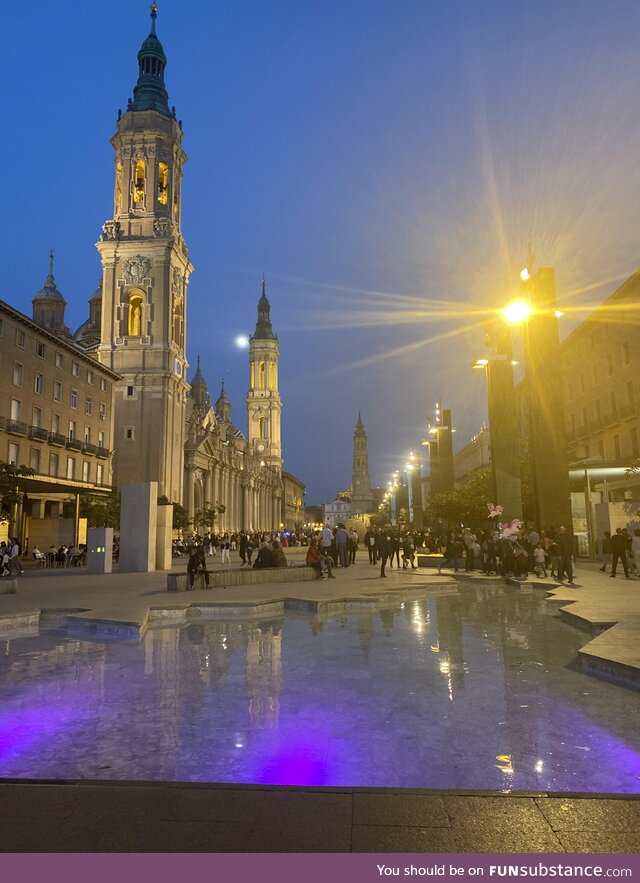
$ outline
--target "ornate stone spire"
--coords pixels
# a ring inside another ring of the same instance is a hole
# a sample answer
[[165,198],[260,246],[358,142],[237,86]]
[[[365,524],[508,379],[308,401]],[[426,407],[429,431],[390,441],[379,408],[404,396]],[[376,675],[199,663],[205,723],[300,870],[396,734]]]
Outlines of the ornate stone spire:
[[215,404],[215,410],[217,415],[225,421],[230,421],[230,402],[225,393],[224,378],[222,378],[221,388],[221,392]]
[[32,300],[32,319],[48,330],[61,332],[68,337],[71,333],[64,323],[64,317],[66,302],[62,294],[57,288],[53,273],[54,253],[51,249],[49,257],[49,271],[43,287]]
[[272,327],[270,319],[270,304],[266,295],[266,280],[263,274],[262,279],[262,293],[257,307],[258,315],[258,319],[254,335],[254,339],[277,339]]
[[206,407],[210,407],[210,401],[207,384],[202,374],[200,366],[200,358],[198,354],[196,372],[190,384],[191,388],[191,395],[198,405]]
[[156,34],[157,4],[151,3],[151,30],[138,52],[139,74],[138,80],[134,90],[134,97],[127,110],[136,111],[155,110],[164,116],[171,117],[172,113],[168,104],[168,95],[164,81],[164,71],[167,63],[167,59],[161,43]]

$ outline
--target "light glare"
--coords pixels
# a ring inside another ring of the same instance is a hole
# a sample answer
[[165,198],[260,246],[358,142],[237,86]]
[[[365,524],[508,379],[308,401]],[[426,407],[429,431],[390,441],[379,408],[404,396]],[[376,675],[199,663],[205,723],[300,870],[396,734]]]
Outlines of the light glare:
[[533,311],[530,304],[525,301],[514,301],[506,306],[502,311],[502,313],[507,322],[511,324],[518,324],[527,320]]

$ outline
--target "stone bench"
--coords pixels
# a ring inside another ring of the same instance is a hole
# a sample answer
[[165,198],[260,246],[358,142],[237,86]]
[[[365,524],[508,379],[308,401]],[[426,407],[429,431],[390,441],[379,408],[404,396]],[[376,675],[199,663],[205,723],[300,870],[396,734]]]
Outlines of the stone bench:
[[437,568],[440,575],[441,570],[446,561],[444,555],[437,553],[431,553],[425,554],[417,553],[417,559],[418,567]]
[[[239,568],[213,571],[209,571],[210,588],[226,588],[234,586],[305,581],[316,579],[316,571],[305,565],[296,565],[285,568]],[[190,591],[189,584],[189,578],[187,573],[168,573],[167,578],[167,592],[181,592]],[[193,590],[207,588],[203,573],[197,573],[194,582]]]
[[18,581],[17,577],[4,577],[0,579],[0,594],[16,594]]

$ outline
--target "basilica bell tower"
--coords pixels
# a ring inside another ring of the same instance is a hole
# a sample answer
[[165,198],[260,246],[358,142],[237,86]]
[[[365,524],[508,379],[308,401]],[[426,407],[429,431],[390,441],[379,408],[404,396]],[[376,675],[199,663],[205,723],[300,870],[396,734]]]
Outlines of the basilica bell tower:
[[263,465],[273,467],[280,473],[282,465],[281,430],[281,417],[282,405],[278,389],[278,370],[279,356],[278,339],[273,330],[270,318],[270,304],[266,294],[266,281],[263,276],[261,297],[258,303],[258,318],[255,331],[249,342],[250,388],[247,395],[248,429],[248,439],[250,450],[259,458]]
[[182,126],[169,104],[163,76],[167,60],[156,32],[157,6],[151,5],[151,30],[138,52],[139,77],[125,114],[118,113],[117,131],[111,140],[115,153],[114,216],[103,225],[103,233],[97,246],[103,266],[102,289],[101,338],[97,353],[99,360],[124,378],[116,387],[114,440],[114,482],[118,487],[131,482],[158,481],[158,493],[182,503],[185,430],[185,400],[188,391],[185,350],[187,288],[192,267],[181,231],[181,198],[183,166],[187,158],[182,146]]

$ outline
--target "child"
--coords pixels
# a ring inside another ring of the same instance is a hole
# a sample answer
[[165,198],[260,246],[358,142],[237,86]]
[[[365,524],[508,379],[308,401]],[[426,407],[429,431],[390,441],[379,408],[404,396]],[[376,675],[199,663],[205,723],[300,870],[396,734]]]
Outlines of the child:
[[534,563],[534,573],[538,576],[547,577],[546,564],[546,554],[542,544],[538,543],[534,549],[533,553]]

